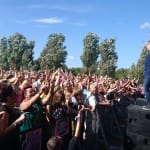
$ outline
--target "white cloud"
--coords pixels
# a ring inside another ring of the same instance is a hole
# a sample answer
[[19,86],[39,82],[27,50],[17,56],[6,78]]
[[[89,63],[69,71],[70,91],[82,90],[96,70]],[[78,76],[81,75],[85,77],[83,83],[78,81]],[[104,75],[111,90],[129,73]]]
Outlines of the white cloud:
[[143,23],[140,27],[141,29],[150,28],[150,23],[148,22]]
[[52,5],[46,4],[34,4],[29,6],[28,7],[28,8],[33,9],[48,9],[62,11],[70,12],[81,13],[87,13],[92,10],[91,6],[83,4],[81,5],[75,5],[75,3],[72,7],[72,4],[66,4],[68,5],[62,4],[64,5],[56,4],[50,4]]
[[74,56],[70,55],[68,55],[68,59],[70,60],[74,60],[75,59]]
[[89,10],[90,8],[84,5],[85,6],[74,6],[76,5],[73,6],[69,5],[65,7],[65,6],[56,5],[50,8],[53,9],[63,11],[70,12],[81,13],[85,13],[89,12]]
[[56,17],[53,17],[49,18],[45,18],[35,19],[31,21],[33,22],[47,24],[58,24],[63,23],[67,25],[69,25],[81,27],[85,26],[88,24],[84,21],[74,22],[68,21],[66,18],[65,21],[63,19]]
[[56,17],[52,17],[50,18],[46,18],[36,19],[32,21],[34,22],[41,23],[50,24],[63,23],[64,21],[60,18]]

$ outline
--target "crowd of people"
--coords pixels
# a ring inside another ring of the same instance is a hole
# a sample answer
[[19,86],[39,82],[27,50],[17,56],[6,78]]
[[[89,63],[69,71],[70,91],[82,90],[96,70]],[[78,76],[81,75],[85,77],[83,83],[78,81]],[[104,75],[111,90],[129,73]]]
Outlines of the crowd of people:
[[71,73],[63,70],[61,68],[52,71],[47,69],[42,71],[20,71],[12,70],[8,71],[0,70],[0,150],[7,150],[13,147],[14,150],[65,150],[92,149],[96,150],[100,149],[97,141],[97,137],[99,125],[99,119],[97,114],[96,116],[96,109],[98,105],[110,105],[112,100],[119,104],[124,96],[127,104],[130,96],[134,100],[138,97],[144,97],[143,89],[143,85],[138,85],[136,79],[125,79],[123,78],[116,80],[107,76],[100,76],[89,74],[83,74],[75,76]]

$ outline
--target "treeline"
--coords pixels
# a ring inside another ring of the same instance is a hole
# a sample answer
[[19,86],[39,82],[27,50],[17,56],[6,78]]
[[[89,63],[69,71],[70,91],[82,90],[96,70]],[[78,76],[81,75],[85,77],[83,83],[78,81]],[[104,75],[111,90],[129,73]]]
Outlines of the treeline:
[[84,67],[78,68],[68,68],[66,64],[67,52],[67,47],[64,45],[65,41],[65,36],[59,32],[59,34],[55,33],[49,35],[48,40],[44,47],[41,51],[40,57],[34,60],[34,52],[33,50],[35,46],[35,41],[30,41],[28,42],[26,37],[20,33],[16,33],[8,38],[4,37],[0,39],[0,65],[1,69],[8,70],[13,69],[22,70],[26,70],[30,69],[35,70],[42,70],[46,68],[50,69],[54,68],[56,69],[61,67],[66,70],[70,71],[75,75],[83,73],[94,73],[98,75],[106,75],[118,79],[122,77],[125,78],[134,78],[138,79],[139,83],[143,83],[143,66],[146,53],[144,50],[145,48],[144,46],[142,51],[141,55],[137,62],[129,68],[121,68],[117,69],[117,65],[118,57],[116,52],[116,48],[115,44],[116,40],[112,38],[110,39],[106,39],[100,42],[100,37],[93,33],[88,33],[83,40],[83,52],[80,58]]

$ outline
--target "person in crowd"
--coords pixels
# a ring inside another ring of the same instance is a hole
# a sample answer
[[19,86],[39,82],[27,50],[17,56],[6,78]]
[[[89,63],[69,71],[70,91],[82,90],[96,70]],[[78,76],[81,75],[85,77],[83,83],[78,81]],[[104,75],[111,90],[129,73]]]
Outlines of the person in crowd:
[[47,142],[47,149],[50,150],[62,150],[63,146],[63,141],[61,136],[52,136]]
[[24,94],[24,98],[20,105],[20,108],[21,112],[28,112],[27,116],[22,125],[20,126],[21,140],[22,149],[25,150],[34,149],[39,150],[37,149],[41,150],[41,145],[43,149],[45,149],[47,138],[47,129],[48,123],[47,123],[45,111],[44,106],[48,101],[51,95],[51,88],[49,88],[49,90],[47,94],[44,98],[41,99],[40,97],[44,90],[47,86],[49,87],[48,83],[43,83],[40,87],[38,91],[35,91],[35,89],[31,87],[25,89]]
[[13,108],[13,106],[15,102],[15,95],[14,90],[12,86],[9,82],[9,81],[4,79],[0,81],[0,149],[5,150],[9,150],[13,147],[14,150],[20,150],[19,135],[18,129],[21,124],[22,124],[24,119],[25,119],[25,113],[24,113],[20,116],[17,114]]
[[69,141],[71,137],[71,131],[70,118],[68,112],[68,107],[65,102],[65,99],[64,94],[62,90],[58,88],[54,93],[50,101],[52,102],[47,104],[47,114],[48,114],[51,133],[51,136],[61,136],[64,144],[63,147],[64,150],[68,147]]
[[[31,71],[23,71],[23,79],[20,72],[16,70],[10,71],[0,71],[0,78],[2,79],[0,82],[0,99],[1,103],[0,114],[1,120],[0,125],[0,129],[1,135],[6,135],[10,140],[6,140],[5,144],[10,142],[12,143],[7,145],[14,145],[14,140],[19,141],[17,136],[13,137],[12,134],[17,130],[16,134],[20,134],[22,150],[31,149],[42,150],[42,149],[46,150],[48,147],[46,149],[47,140],[51,137],[51,143],[55,143],[57,141],[61,143],[61,149],[66,150],[70,147],[69,142],[71,139],[72,143],[79,143],[81,146],[84,142],[85,149],[92,149],[96,150],[100,148],[97,145],[98,123],[97,110],[97,106],[100,102],[104,106],[108,101],[106,96],[108,93],[109,89],[116,89],[117,94],[121,90],[122,94],[117,95],[115,97],[121,105],[121,110],[123,106],[125,109],[128,104],[124,106],[123,102],[127,102],[131,92],[129,85],[130,83],[128,79],[115,80],[106,76],[87,75],[85,74],[75,76],[72,74],[65,71],[65,72],[61,69],[51,71],[49,70],[31,73]],[[86,106],[86,111],[82,111],[82,120],[80,128],[80,140],[75,138],[76,130],[78,127],[78,114],[82,105]],[[3,124],[5,121],[1,119],[8,116],[4,114],[6,113],[9,115],[8,120],[9,120],[7,124]],[[7,97],[6,106],[12,109],[3,108],[3,103]],[[13,86],[6,88],[9,82],[6,81],[11,81],[11,86],[13,83]],[[13,116],[12,111],[17,111],[17,115]],[[0,135],[0,143],[3,143],[1,139],[4,139]],[[35,80],[31,82],[32,75]],[[75,123],[72,127],[72,121]],[[4,126],[5,128],[4,133],[3,130]],[[58,147],[55,149],[59,149]]]
[[36,81],[31,85],[37,90],[38,90],[42,84],[42,82],[43,82],[45,77],[44,74],[41,73],[38,78],[37,81]]
[[89,88],[87,92],[87,96],[85,100],[84,99],[84,104],[87,108],[89,110],[85,112],[85,116],[84,120],[85,119],[84,123],[85,131],[83,135],[83,137],[86,143],[87,143],[86,145],[86,149],[89,150],[93,148],[94,149],[95,149],[96,143],[96,121],[97,121],[96,117],[96,113],[95,113],[97,102],[95,94],[96,94],[97,86],[93,83],[92,82],[89,86]]
[[[84,107],[84,106],[83,104],[79,111],[77,117],[77,123],[74,136],[70,139],[68,148],[65,150],[83,150],[85,149],[85,145],[80,141],[81,131],[81,127],[83,116],[83,111],[85,111],[88,109]],[[50,150],[63,150],[63,146],[64,144],[61,136],[52,136],[47,142],[47,149]]]
[[24,94],[24,90],[29,87],[31,87],[31,84],[28,79],[26,79],[18,86],[20,87],[16,88],[17,94],[17,101],[16,106],[19,106],[23,99],[24,95],[22,94]]

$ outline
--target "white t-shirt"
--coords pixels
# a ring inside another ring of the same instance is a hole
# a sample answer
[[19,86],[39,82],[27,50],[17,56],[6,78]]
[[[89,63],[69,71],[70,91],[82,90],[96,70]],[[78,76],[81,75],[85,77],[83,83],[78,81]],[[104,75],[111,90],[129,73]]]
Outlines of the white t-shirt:
[[96,102],[97,104],[96,99],[95,94],[94,96],[91,92],[87,91],[87,97],[85,98],[88,98],[89,106],[93,107],[96,106]]

